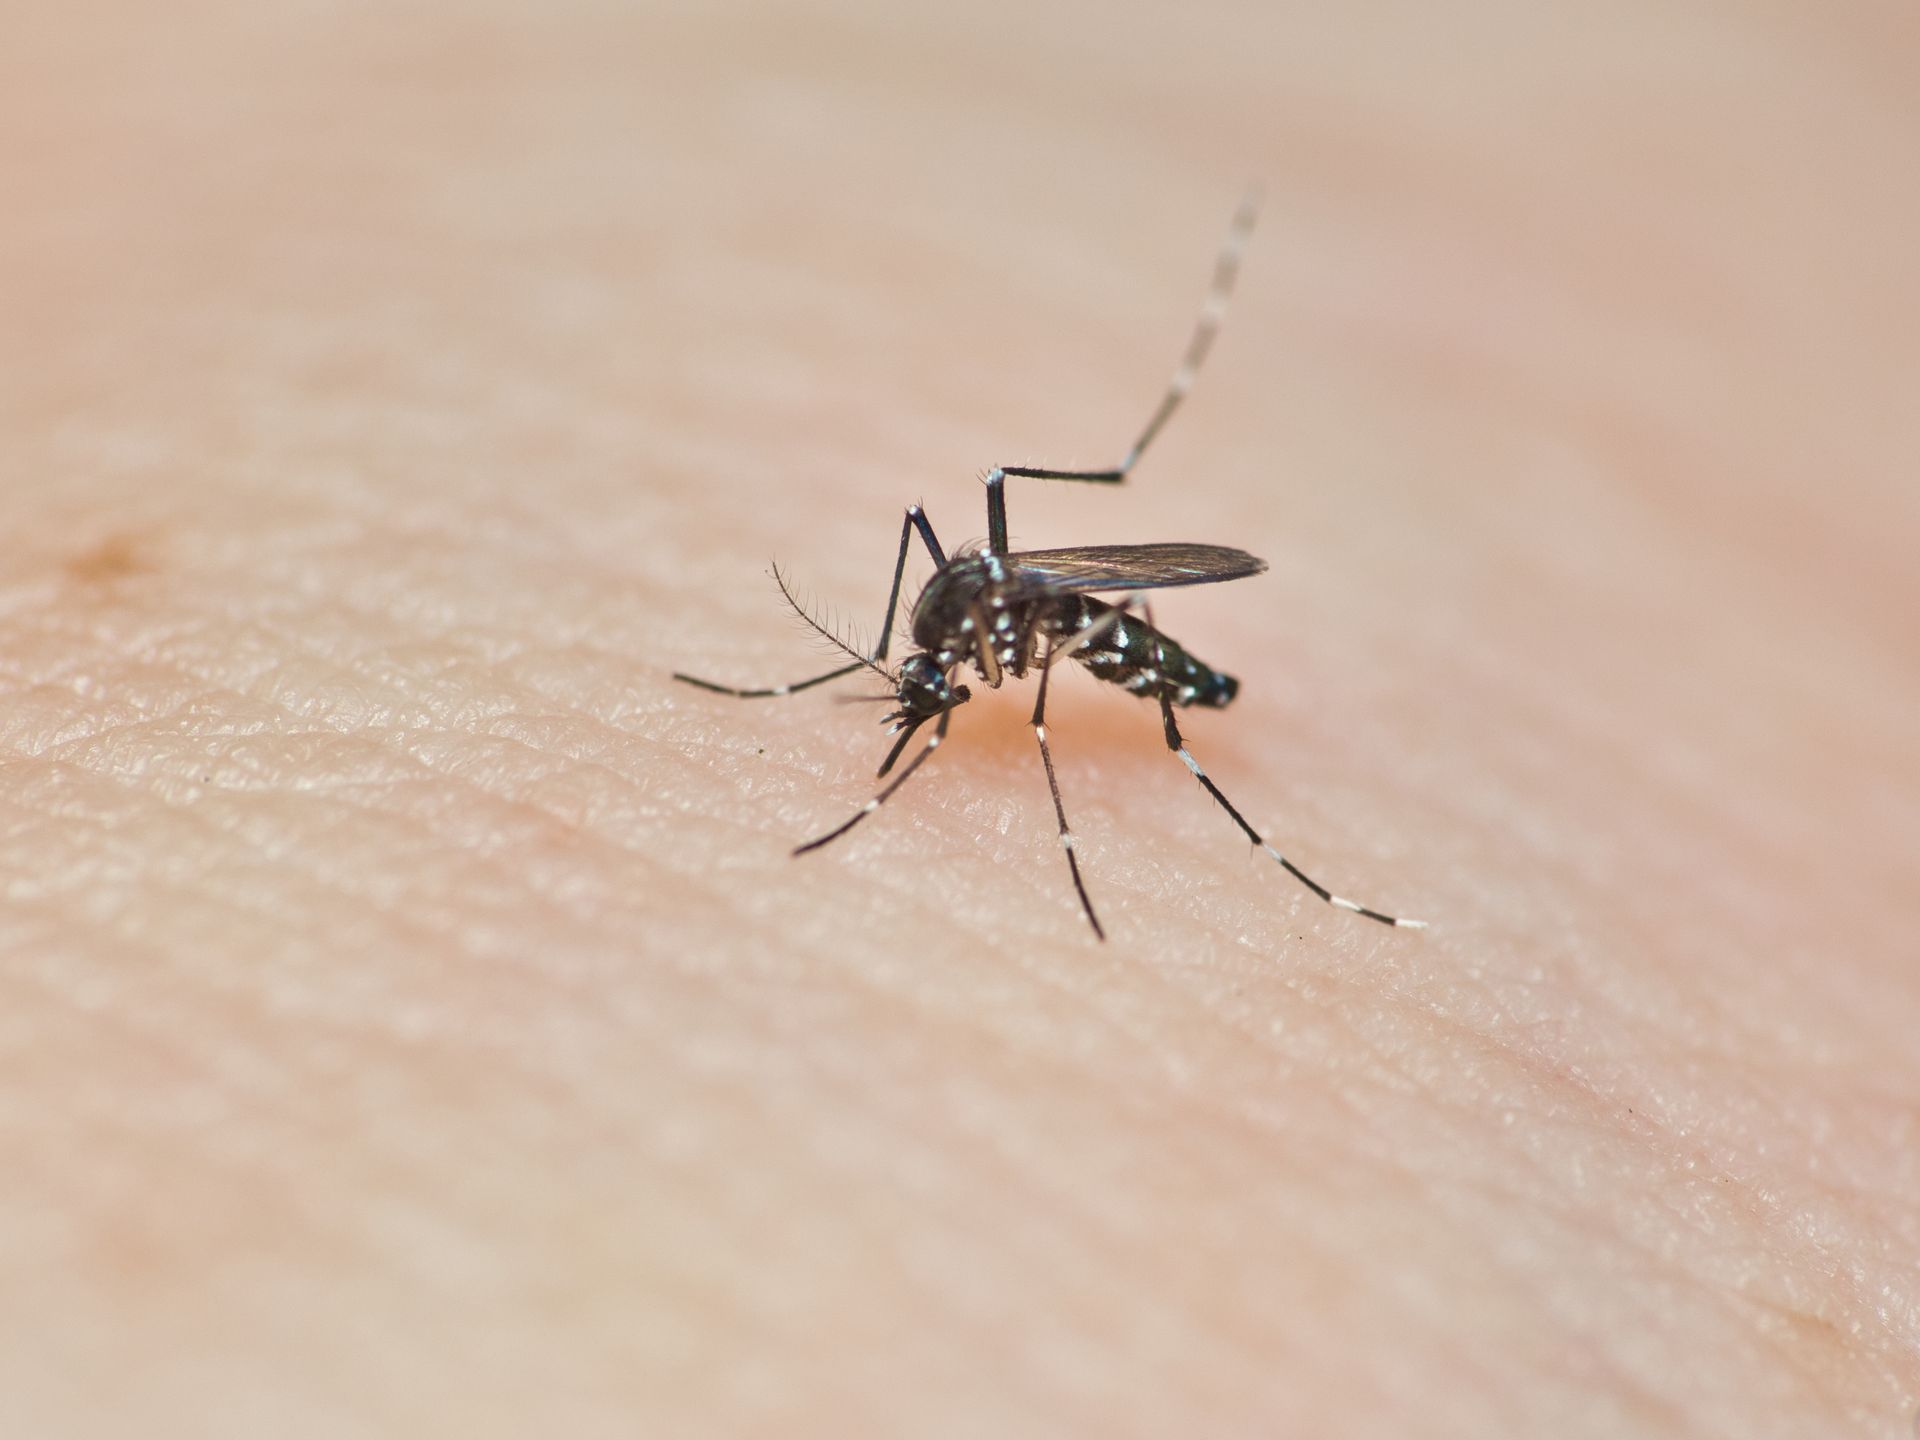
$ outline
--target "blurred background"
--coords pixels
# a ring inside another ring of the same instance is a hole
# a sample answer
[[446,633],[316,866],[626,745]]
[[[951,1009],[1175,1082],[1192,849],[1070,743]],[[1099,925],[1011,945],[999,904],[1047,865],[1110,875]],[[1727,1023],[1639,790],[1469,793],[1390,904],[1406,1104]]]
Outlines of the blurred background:
[[[686,847],[660,864],[687,910],[628,900],[642,953],[759,956],[766,930],[716,931],[729,910],[813,944],[846,932],[843,885],[735,858],[756,879],[715,900],[699,884],[755,795],[723,762],[764,747],[855,794],[877,756],[868,729],[822,707],[728,713],[667,686],[673,668],[762,683],[809,672],[762,571],[773,554],[859,626],[876,621],[902,503],[924,500],[949,547],[984,530],[977,475],[992,463],[1111,464],[1145,418],[1184,340],[1232,205],[1255,182],[1266,203],[1225,334],[1193,398],[1122,495],[1035,485],[1012,496],[1015,540],[1037,545],[1182,538],[1245,545],[1274,563],[1261,585],[1183,595],[1172,630],[1249,685],[1212,751],[1392,905],[1452,916],[1460,949],[1404,960],[1415,991],[1490,955],[1645,1021],[1718,1009],[1824,1074],[1871,1055],[1891,1092],[1864,1148],[1897,1157],[1911,985],[1920,429],[1920,13],[1909,3],[1264,4],[550,3],[23,3],[8,8],[0,79],[0,577],[15,759],[59,729],[63,699],[30,688],[29,646],[137,648],[150,616],[43,627],[38,600],[167,571],[212,626],[240,618],[238,673],[345,726],[362,700],[323,665],[253,664],[248,646],[341,595],[398,630],[382,662],[415,680],[438,672],[412,644],[554,643],[557,689],[604,679],[610,719],[678,757],[648,774],[636,826]],[[1378,1289],[1294,1293],[1273,1206],[1218,1209],[1203,1236],[1153,1212],[1088,1291],[1017,1304],[961,1266],[894,1272],[842,1253],[824,1210],[726,1210],[690,1279],[628,1229],[558,1253],[557,1272],[672,1273],[641,1305],[507,1283],[445,1236],[493,1257],[578,1217],[510,1205],[461,1229],[464,1157],[423,1189],[417,1224],[240,1247],[182,1203],[148,1231],[25,1200],[0,1226],[21,1282],[0,1389],[31,1401],[7,1435],[127,1434],[137,1405],[203,1434],[526,1433],[547,1401],[570,1434],[693,1433],[1177,1433],[1180,1414],[1248,1435],[1288,1423],[1438,1433],[1791,1434],[1906,1417],[1915,1344],[1912,1273],[1817,1311],[1820,1363],[1771,1385],[1689,1393],[1656,1350],[1556,1349],[1552,1383],[1525,1393],[1421,1350],[1481,1252],[1393,1241],[1420,1206],[1384,1211],[1360,1249],[1396,1257]],[[914,933],[930,963],[1078,933],[1058,874],[1036,876],[1037,923],[1008,861],[1057,866],[1048,816],[1000,775],[1030,761],[1022,697],[949,777],[954,817],[903,821],[878,851],[856,955]],[[1074,770],[1115,891],[1140,895],[1226,841],[1145,729],[1091,719]],[[1144,954],[1231,962],[1271,887],[1240,866],[1170,908],[1140,899],[1128,920]],[[940,1413],[892,1407],[845,1383],[845,1354],[807,1339],[811,1282],[831,1274],[845,1335],[882,1350],[922,1312],[965,1316],[973,1348],[907,1340],[889,1365]],[[967,1216],[888,1197],[885,1148],[847,1163],[863,1237],[894,1257],[972,1254]],[[1126,1286],[1131,1261],[1190,1245],[1245,1283],[1206,1303]],[[1819,1164],[1770,1173],[1765,1112],[1719,1134],[1756,1165],[1755,1194],[1818,1190]],[[1605,1074],[1618,1037],[1536,1015],[1574,1074]],[[295,1149],[318,1177],[369,1116],[345,1099]],[[1681,1060],[1656,1089],[1676,1134],[1696,1135],[1710,1111]],[[1768,1323],[1731,1318],[1710,1344],[1775,1374]],[[22,1093],[13,1108],[49,1165],[70,1162],[59,1115]],[[1457,1353],[1522,1342],[1539,1316],[1523,1295]],[[1590,1338],[1663,1313],[1652,1294],[1580,1316]],[[165,1154],[129,1163],[111,1194],[175,1193]],[[1911,1253],[1912,1231],[1881,1215],[1844,1254]],[[42,1069],[84,1110],[86,1045]],[[1219,1358],[1231,1335],[1278,1356],[1261,1380]],[[773,800],[768,835],[801,830],[818,803]],[[765,1274],[793,1285],[730,1331]],[[966,911],[999,882],[1017,892],[1001,918]],[[41,852],[18,831],[7,861],[26,876]]]

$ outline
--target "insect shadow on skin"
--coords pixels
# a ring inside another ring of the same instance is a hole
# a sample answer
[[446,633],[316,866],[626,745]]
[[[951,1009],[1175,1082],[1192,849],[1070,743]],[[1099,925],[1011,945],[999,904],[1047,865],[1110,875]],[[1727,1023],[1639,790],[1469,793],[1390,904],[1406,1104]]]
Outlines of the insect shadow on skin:
[[[1425,922],[1397,917],[1336,895],[1297,867],[1258,833],[1193,757],[1175,719],[1176,708],[1225,708],[1238,693],[1238,680],[1203,663],[1156,626],[1144,591],[1244,579],[1267,569],[1265,562],[1239,548],[1182,542],[1009,551],[1004,482],[1012,478],[1108,484],[1122,483],[1188,393],[1216,337],[1257,212],[1257,198],[1250,193],[1233,216],[1202,310],[1172,380],[1139,436],[1117,465],[1100,471],[1000,465],[986,475],[988,533],[985,542],[947,555],[920,505],[906,507],[885,615],[872,654],[855,647],[808,612],[776,566],[774,578],[795,614],[850,661],[824,674],[784,685],[745,690],[677,672],[673,678],[710,691],[742,698],[784,697],[867,669],[887,683],[890,694],[865,698],[895,705],[882,719],[894,741],[876,773],[886,784],[841,825],[795,849],[796,856],[817,850],[845,834],[893,796],[946,739],[953,711],[973,698],[968,685],[952,683],[956,670],[969,666],[990,689],[1037,668],[1039,683],[1031,719],[1075,893],[1097,938],[1106,938],[1085,884],[1056,775],[1044,714],[1053,664],[1071,658],[1099,679],[1158,702],[1166,744],[1249,840],[1323,901],[1387,925],[1419,929]],[[912,607],[908,630],[916,650],[891,669],[886,665],[908,552],[917,534],[935,569]],[[931,722],[933,732],[896,774],[891,773],[917,734]],[[1117,603],[1095,598],[1100,592],[1123,592]]]

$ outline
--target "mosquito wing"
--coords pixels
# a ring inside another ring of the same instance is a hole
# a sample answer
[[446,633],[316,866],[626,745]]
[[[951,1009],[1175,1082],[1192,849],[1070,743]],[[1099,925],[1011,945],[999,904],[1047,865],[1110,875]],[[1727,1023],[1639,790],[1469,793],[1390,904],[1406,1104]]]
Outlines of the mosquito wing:
[[1157,543],[1134,545],[1088,546],[1019,552],[1002,557],[1011,577],[1021,588],[1056,593],[1146,589],[1218,583],[1254,575],[1267,569],[1266,562],[1244,551],[1229,547],[1188,543]]

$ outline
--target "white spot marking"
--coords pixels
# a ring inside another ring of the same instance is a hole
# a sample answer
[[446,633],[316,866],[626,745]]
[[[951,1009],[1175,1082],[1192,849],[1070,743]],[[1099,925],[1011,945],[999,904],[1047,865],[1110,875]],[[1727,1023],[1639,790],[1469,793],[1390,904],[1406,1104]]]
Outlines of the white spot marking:
[[[1204,778],[1204,771],[1183,745],[1177,753],[1196,778]],[[1268,851],[1274,854],[1276,859],[1282,858],[1277,853],[1271,850],[1269,845]]]

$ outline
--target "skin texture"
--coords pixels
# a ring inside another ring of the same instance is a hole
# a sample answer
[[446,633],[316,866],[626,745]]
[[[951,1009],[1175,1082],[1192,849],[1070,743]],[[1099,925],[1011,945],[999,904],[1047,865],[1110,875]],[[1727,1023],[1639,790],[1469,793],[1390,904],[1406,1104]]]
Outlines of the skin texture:
[[[1910,915],[1920,832],[1916,583],[1920,36],[1904,4],[1202,7],[1119,24],[1101,7],[798,8],[244,5],[30,9],[0,55],[0,534],[0,1328],[0,1434],[1903,1436],[1920,1401],[1920,987]],[[1226,332],[1192,400],[1122,491],[1015,483],[1016,545],[1191,539],[1254,549],[1269,575],[1156,601],[1168,632],[1244,682],[1236,706],[1185,726],[1201,763],[1291,858],[1344,893],[1434,922],[1410,935],[1330,911],[1247,847],[1161,744],[1154,710],[1068,671],[1049,702],[1062,790],[1111,942],[1095,944],[1074,906],[1027,720],[1031,687],[980,696],[897,800],[823,854],[786,858],[869,795],[879,707],[727,699],[671,685],[672,669],[769,684],[826,669],[763,577],[768,556],[870,635],[905,502],[923,500],[948,547],[982,534],[985,466],[1115,461],[1171,369],[1232,202],[1253,177],[1268,197]]]

